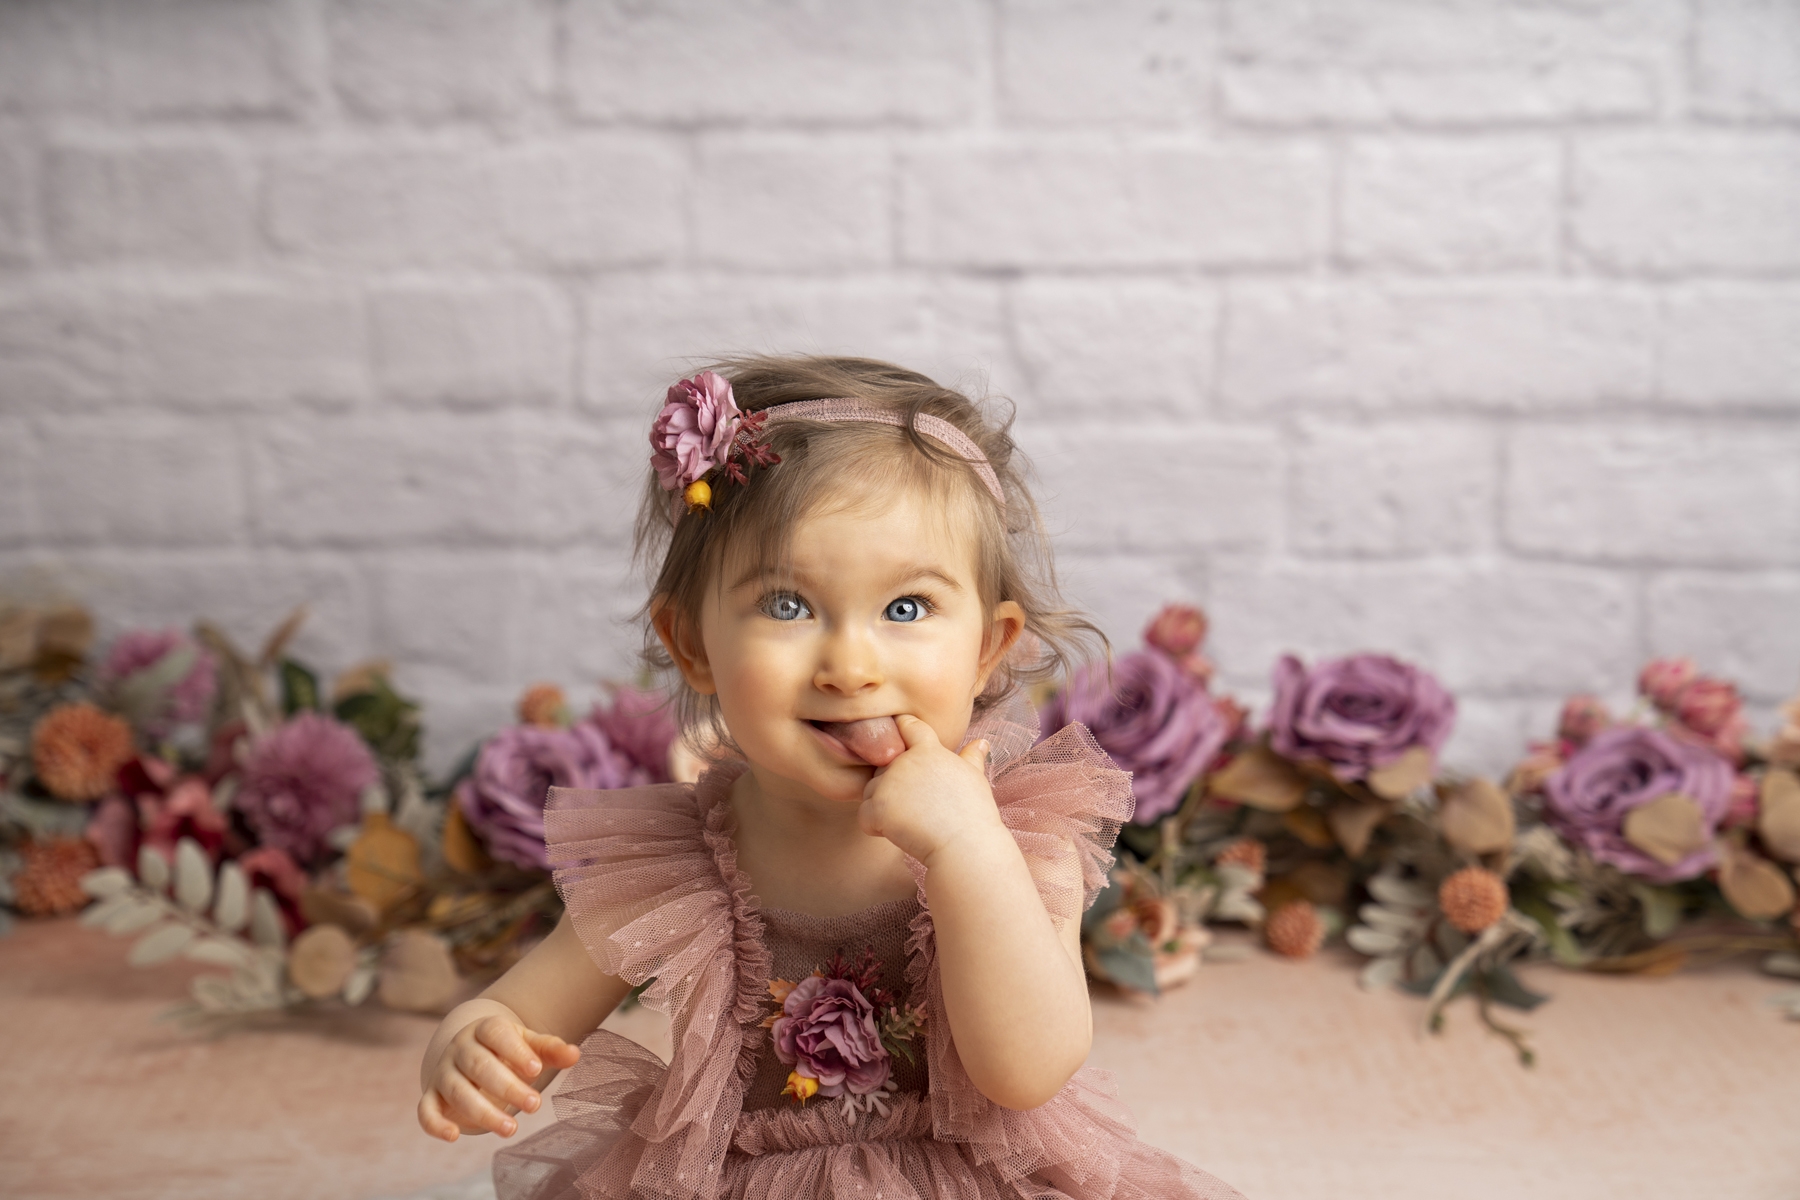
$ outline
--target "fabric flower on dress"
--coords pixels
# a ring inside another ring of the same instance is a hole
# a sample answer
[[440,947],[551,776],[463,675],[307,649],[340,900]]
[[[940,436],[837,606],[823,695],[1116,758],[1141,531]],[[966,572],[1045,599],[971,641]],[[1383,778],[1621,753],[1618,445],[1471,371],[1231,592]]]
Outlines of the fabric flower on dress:
[[1202,683],[1163,652],[1137,652],[1117,659],[1109,682],[1104,664],[1091,664],[1076,672],[1065,689],[1052,699],[1044,714],[1044,729],[1053,733],[1072,721],[1083,723],[1117,766],[1131,773],[1136,806],[1133,822],[1148,824],[1177,809],[1187,788],[1217,756],[1236,727],[1231,715],[1206,691]]
[[[1545,781],[1545,816],[1566,838],[1585,849],[1596,859],[1653,882],[1666,883],[1693,878],[1712,866],[1716,858],[1712,837],[1731,808],[1734,772],[1728,762],[1712,751],[1659,730],[1624,725],[1601,732]],[[1628,839],[1626,825],[1632,811],[1673,796],[1686,799],[1698,812],[1698,826],[1692,831],[1694,847],[1673,862],[1662,861]]]
[[867,949],[859,960],[848,960],[840,953],[802,981],[771,980],[768,991],[782,1009],[766,1021],[778,1060],[794,1068],[782,1093],[803,1102],[815,1095],[841,1099],[845,1119],[853,1124],[859,1112],[873,1111],[887,1115],[886,1098],[896,1090],[892,1077],[894,1055],[915,1059],[910,1045],[920,1034],[925,1018],[924,1009],[900,1004],[878,984],[883,964]]
[[328,854],[327,835],[335,828],[354,823],[360,818],[360,793],[380,779],[378,766],[362,738],[346,725],[317,713],[303,712],[259,737],[251,747],[235,802],[261,844],[285,850],[301,865],[315,865]]
[[473,773],[458,786],[454,798],[464,818],[494,857],[528,870],[547,870],[544,812],[548,789],[553,786],[588,789],[614,789],[651,783],[651,775],[613,745],[597,725],[581,721],[568,729],[519,726],[504,729],[481,748]]
[[1274,699],[1270,722],[1270,747],[1289,759],[1322,761],[1339,781],[1362,780],[1372,771],[1396,762],[1408,751],[1422,746],[1435,758],[1454,727],[1455,701],[1431,675],[1393,657],[1367,653],[1321,662],[1309,670],[1292,654],[1280,659],[1274,673]]

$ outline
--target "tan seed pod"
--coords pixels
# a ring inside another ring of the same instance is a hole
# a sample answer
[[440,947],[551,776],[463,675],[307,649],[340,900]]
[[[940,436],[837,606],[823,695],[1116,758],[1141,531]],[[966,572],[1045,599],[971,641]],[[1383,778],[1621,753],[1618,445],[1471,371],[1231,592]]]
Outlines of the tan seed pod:
[[356,949],[350,935],[336,925],[313,925],[294,940],[288,956],[287,966],[289,979],[303,994],[313,999],[321,999],[340,992],[355,965]]

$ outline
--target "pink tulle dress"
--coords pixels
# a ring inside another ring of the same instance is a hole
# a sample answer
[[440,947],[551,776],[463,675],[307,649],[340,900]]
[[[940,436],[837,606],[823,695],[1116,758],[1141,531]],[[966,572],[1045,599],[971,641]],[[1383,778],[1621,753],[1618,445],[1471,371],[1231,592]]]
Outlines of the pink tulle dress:
[[[552,789],[546,813],[546,838],[555,877],[579,937],[603,971],[636,985],[653,980],[641,999],[671,1016],[673,1053],[669,1064],[616,1033],[599,1030],[582,1043],[582,1058],[553,1100],[558,1123],[495,1155],[494,1176],[499,1200],[656,1197],[750,1200],[991,1200],[1021,1198],[1242,1200],[1234,1188],[1166,1153],[1141,1143],[1106,1074],[1082,1069],[1048,1103],[1028,1111],[1007,1110],[985,1099],[966,1075],[944,1020],[933,927],[922,895],[834,919],[760,908],[736,862],[729,794],[742,763],[716,767],[696,785],[666,785],[608,791]],[[1082,887],[1039,883],[1045,906],[1055,916],[1075,920],[1103,885],[1117,828],[1133,811],[1129,782],[1078,724],[1038,744],[1030,710],[1018,704],[970,731],[993,742],[989,773],[1000,812],[1038,878],[1074,878],[1071,870],[1039,870],[1074,852],[1080,859]],[[854,957],[869,949],[885,966],[880,986],[928,1010],[918,1064],[896,1063],[885,1105],[859,1112],[821,1096],[803,1105],[781,1092],[789,1068],[776,1057],[766,1019],[775,1011],[769,981],[802,979],[835,951]]]

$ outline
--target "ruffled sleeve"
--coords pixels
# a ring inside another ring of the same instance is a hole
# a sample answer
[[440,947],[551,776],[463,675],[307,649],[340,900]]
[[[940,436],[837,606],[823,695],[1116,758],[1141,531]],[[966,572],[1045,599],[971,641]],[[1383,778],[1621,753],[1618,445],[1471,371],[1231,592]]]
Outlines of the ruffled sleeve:
[[[1017,705],[978,724],[969,735],[991,740],[990,780],[1000,815],[1025,855],[1048,913],[1062,919],[1076,919],[1105,885],[1118,829],[1134,812],[1129,773],[1117,769],[1083,726],[1071,725],[1038,743],[1035,716]],[[983,1096],[964,1070],[945,1020],[927,1023],[933,1135],[940,1140],[962,1142],[975,1162],[991,1164],[1009,1179],[1057,1179],[1101,1195],[1109,1194],[1121,1168],[1118,1145],[1136,1140],[1131,1119],[1105,1074],[1084,1068],[1047,1103],[1029,1111],[1006,1110]],[[937,1013],[943,1012],[941,979],[929,911],[922,911],[914,921],[909,942],[908,984]]]
[[[556,884],[577,934],[600,969],[635,986],[653,980],[641,999],[670,1016],[674,1052],[669,1066],[652,1085],[628,1130],[618,1130],[608,1151],[581,1174],[580,1191],[591,1196],[626,1196],[641,1191],[680,1197],[715,1195],[735,1118],[762,1033],[760,992],[768,976],[760,919],[750,904],[747,883],[737,869],[730,834],[729,787],[740,767],[714,770],[696,787],[669,785],[612,791],[552,789],[546,808],[546,841]],[[598,1084],[617,1048],[596,1034],[597,1061],[576,1068]]]

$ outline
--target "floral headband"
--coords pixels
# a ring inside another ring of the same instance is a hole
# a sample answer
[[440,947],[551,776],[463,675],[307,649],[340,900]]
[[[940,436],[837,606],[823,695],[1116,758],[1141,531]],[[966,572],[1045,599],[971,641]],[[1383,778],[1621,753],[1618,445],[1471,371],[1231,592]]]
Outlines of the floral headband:
[[[747,414],[736,406],[730,383],[714,372],[706,371],[672,385],[650,433],[653,466],[663,490],[678,494],[690,512],[710,509],[712,490],[705,477],[718,469],[740,485],[746,481],[748,465],[777,465],[781,459],[764,443],[766,426],[792,420],[879,423],[904,428],[907,420],[901,415],[849,397],[792,402]],[[982,451],[967,435],[947,421],[930,414],[914,414],[912,426],[970,464],[1004,512],[1006,502],[999,480]]]

